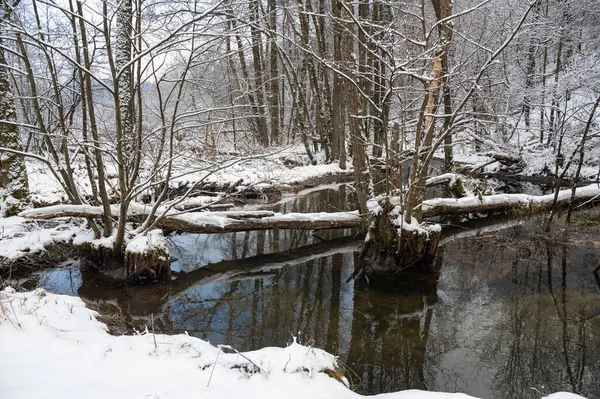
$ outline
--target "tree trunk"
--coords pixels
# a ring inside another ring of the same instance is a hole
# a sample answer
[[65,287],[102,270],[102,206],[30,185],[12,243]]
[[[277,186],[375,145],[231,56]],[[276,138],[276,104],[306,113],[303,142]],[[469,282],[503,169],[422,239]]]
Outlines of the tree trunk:
[[281,114],[279,96],[279,83],[277,39],[277,9],[275,0],[268,0],[270,33],[269,70],[270,74],[269,85],[270,126],[270,142],[274,144],[278,143],[280,140],[280,128]]
[[[344,84],[343,79],[338,73],[333,73],[332,104],[332,159],[339,160],[340,169],[346,169],[346,142],[345,138],[346,114],[346,107],[344,90],[347,86]],[[333,30],[333,55],[335,64],[339,69],[343,63],[342,48],[342,38],[344,29],[341,20],[342,0],[332,0]]]
[[367,140],[363,133],[363,123],[362,119],[364,107],[364,100],[358,88],[361,86],[361,76],[358,80],[353,78],[359,70],[359,66],[352,55],[354,51],[354,25],[348,12],[353,10],[353,3],[348,1],[342,13],[342,18],[349,22],[345,22],[340,43],[342,55],[343,55],[342,70],[347,77],[351,77],[352,81],[345,82],[344,94],[344,98],[348,108],[350,133],[351,152],[355,177],[355,189],[361,214],[367,214],[367,201],[371,196],[371,178],[369,169]]
[[258,125],[259,142],[265,147],[269,147],[269,134],[267,124],[265,120],[264,82],[264,65],[261,35],[258,25],[260,22],[259,18],[260,14],[259,4],[259,0],[251,0],[250,5],[250,14],[251,20],[250,27],[251,33],[252,53],[255,76],[255,88],[257,108],[259,115],[257,115],[259,126]]
[[[0,151],[0,217],[7,217],[15,215],[26,207],[29,203],[29,190],[26,166],[24,156],[14,153]],[[0,146],[17,151],[22,151],[14,99],[10,88],[8,67],[6,63],[5,54],[0,40]]]
[[161,230],[151,230],[144,236],[138,236],[128,243],[125,253],[126,281],[130,283],[140,283],[153,282],[170,276],[170,257],[167,248],[167,242]]
[[[263,211],[231,212],[200,212],[177,215],[168,214],[155,219],[154,226],[159,229],[200,234],[218,233],[253,230],[286,229],[306,229],[310,230],[321,229],[355,228],[363,226],[363,220],[357,212],[307,213],[271,214]],[[96,218],[103,217],[103,208],[85,205],[56,205],[48,207],[23,211],[19,215],[26,218],[45,220],[61,217],[89,217]],[[150,210],[144,206],[132,204],[126,217],[126,222],[140,223],[148,217]],[[111,215],[119,218],[121,208],[118,204],[112,206]],[[162,214],[165,209],[159,208],[155,214]]]

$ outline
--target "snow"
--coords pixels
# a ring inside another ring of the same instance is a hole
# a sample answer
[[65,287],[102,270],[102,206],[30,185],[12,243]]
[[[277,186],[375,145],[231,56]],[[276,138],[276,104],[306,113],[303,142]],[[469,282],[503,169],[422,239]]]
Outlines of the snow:
[[126,248],[126,252],[130,253],[147,254],[153,251],[158,251],[161,253],[168,253],[166,240],[163,234],[162,230],[155,229],[150,231],[145,235],[139,234],[129,241]]
[[[40,163],[36,161],[26,160],[26,164],[28,176],[31,197],[33,202],[46,205],[58,203],[66,200],[67,198],[60,184],[48,169],[47,165]],[[79,187],[85,187],[85,183],[83,183],[83,178],[81,183]]]
[[183,210],[187,209],[204,207],[218,203],[223,200],[224,197],[220,195],[216,196],[199,196],[187,199],[175,205],[175,208],[179,210]]
[[441,226],[438,224],[431,224],[419,223],[415,218],[411,218],[411,222],[409,224],[403,214],[399,215],[396,220],[395,225],[402,228],[397,230],[400,235],[402,230],[411,232],[415,232],[420,235],[424,235],[429,236],[429,233],[441,233]]
[[16,259],[28,253],[37,253],[45,250],[45,247],[53,243],[62,242],[68,242],[76,235],[86,231],[87,228],[82,224],[76,224],[72,222],[59,224],[55,223],[46,224],[33,221],[28,221],[21,217],[14,216],[7,218],[0,218],[0,252],[0,256],[9,259]]
[[[33,218],[38,217],[44,215],[64,213],[73,214],[70,216],[77,216],[78,213],[85,214],[91,214],[97,217],[101,216],[103,213],[102,207],[89,205],[53,205],[47,207],[31,209],[26,210],[19,213],[19,216],[27,218]],[[118,213],[113,213],[113,216],[118,216]]]
[[[288,398],[361,398],[341,383],[325,374],[323,370],[332,370],[337,364],[336,357],[319,349],[292,343],[286,348],[267,347],[256,351],[239,353],[226,347],[216,347],[205,341],[185,334],[169,336],[144,332],[134,336],[112,336],[108,334],[106,326],[97,320],[98,313],[86,308],[82,300],[76,297],[48,293],[41,289],[30,292],[18,293],[10,287],[0,292],[0,359],[0,396],[7,399],[22,398],[57,397],[62,399],[75,398],[234,398],[243,397],[249,399]],[[381,399],[468,399],[473,397],[458,393],[439,393],[411,390],[374,396]]]
[[[236,190],[252,187],[261,190],[273,187],[283,187],[312,179],[316,179],[328,175],[353,172],[351,168],[341,170],[338,163],[311,165],[301,165],[307,162],[302,146],[291,146],[291,147],[275,149],[269,154],[248,157],[232,156],[225,156],[212,163],[198,157],[179,157],[174,160],[173,175],[170,185],[173,189],[184,189],[198,183],[214,184],[235,186]],[[34,203],[44,206],[65,202],[67,198],[62,187],[45,164],[34,160],[27,160],[26,164],[27,168],[31,196]],[[91,195],[91,190],[84,163],[76,163],[72,164],[75,183],[82,196]],[[189,199],[191,203],[198,202],[199,207],[215,201],[216,197],[199,197],[195,199]],[[116,166],[108,161],[105,166],[107,175],[117,177]],[[286,163],[290,161],[301,166],[290,167]],[[146,179],[142,175],[141,182]],[[191,207],[190,203],[184,206]],[[112,183],[117,183],[115,178]]]
[[[501,194],[485,196],[475,196],[456,199],[450,198],[438,198],[424,201],[422,207],[424,213],[437,206],[462,208],[472,206],[483,205],[506,204],[506,205],[515,204],[532,205],[553,203],[555,193],[541,196],[535,196],[524,194]],[[600,196],[600,186],[597,184],[592,184],[587,186],[576,189],[576,198],[592,198]],[[559,191],[557,199],[559,202],[569,200],[572,194],[570,189]]]

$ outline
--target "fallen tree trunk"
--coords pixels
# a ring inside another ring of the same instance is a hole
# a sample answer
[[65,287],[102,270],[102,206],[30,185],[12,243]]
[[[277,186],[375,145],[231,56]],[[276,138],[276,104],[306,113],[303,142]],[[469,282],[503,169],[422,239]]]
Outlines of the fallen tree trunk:
[[[448,198],[439,198],[424,201],[420,206],[422,207],[422,216],[425,218],[447,215],[457,215],[473,213],[482,213],[514,211],[526,214],[533,214],[549,210],[552,208],[554,200],[554,194],[550,194],[541,196],[535,196],[524,194],[499,194],[488,196],[475,196],[456,199]],[[575,205],[588,202],[600,202],[600,187],[597,183],[584,187],[578,188],[574,197]],[[559,191],[556,207],[561,208],[568,206],[571,198],[571,189]]]
[[359,273],[365,274],[369,283],[381,287],[391,282],[399,282],[407,278],[407,274],[427,274],[434,272],[433,263],[437,250],[441,229],[440,225],[432,225],[420,224],[413,217],[410,224],[406,222],[401,211],[401,206],[392,204],[388,200],[384,200],[379,211],[375,215],[369,230],[367,238],[361,252],[361,264]]
[[509,155],[511,154],[496,152],[489,152],[485,154],[485,155],[504,165],[508,166],[522,162],[522,158],[517,156]]
[[[170,212],[156,223],[156,228],[192,233],[218,233],[255,230],[282,229],[320,229],[355,228],[363,226],[363,220],[357,212],[313,213],[299,213],[281,214],[268,211],[233,211],[229,212],[207,212],[179,214]],[[429,218],[447,215],[457,215],[473,213],[494,213],[510,211],[516,211],[528,214],[550,210],[553,203],[554,195],[535,196],[524,194],[500,194],[488,196],[473,196],[461,198],[441,198],[426,200],[421,204],[423,218]],[[102,208],[86,205],[57,205],[54,206],[23,211],[19,215],[26,218],[44,220],[62,217],[89,217],[100,218],[103,214]],[[587,202],[600,202],[600,186],[595,184],[578,188],[574,199],[575,205]],[[127,218],[131,222],[140,222],[148,216],[149,207],[133,203]],[[568,206],[571,195],[571,189],[559,191],[557,208]],[[111,207],[112,217],[118,217],[118,204]]]
[[462,175],[454,173],[447,173],[429,178],[426,181],[426,187],[431,187],[439,185],[445,185],[453,196],[457,198],[465,197],[472,194],[468,191],[467,191],[464,185],[464,178]]
[[[232,212],[212,212],[190,213],[183,214],[171,212],[156,221],[155,228],[198,234],[220,233],[255,230],[282,229],[306,229],[310,230],[321,229],[356,228],[362,226],[363,220],[357,211],[351,212],[321,213],[296,213],[282,214],[265,211],[234,211]],[[43,220],[61,217],[87,217],[100,218],[103,214],[102,208],[86,205],[58,205],[49,207],[29,210],[20,213],[19,215],[26,218]],[[129,210],[128,217],[129,222],[141,222],[149,215],[150,207],[132,203]],[[112,205],[111,212],[113,217],[118,217],[118,205]],[[162,213],[159,208],[158,215]]]

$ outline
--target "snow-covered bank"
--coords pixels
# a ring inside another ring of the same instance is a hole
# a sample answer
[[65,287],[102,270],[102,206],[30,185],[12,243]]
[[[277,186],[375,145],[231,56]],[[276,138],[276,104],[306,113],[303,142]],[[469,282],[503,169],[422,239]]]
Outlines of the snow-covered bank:
[[[169,183],[172,190],[184,191],[188,188],[195,186],[199,189],[213,186],[219,188],[227,187],[229,192],[242,192],[250,188],[260,191],[270,189],[283,189],[309,181],[321,179],[327,177],[352,174],[351,163],[349,169],[341,170],[338,163],[310,165],[302,147],[289,147],[291,148],[273,149],[270,154],[250,156],[223,156],[210,162],[198,156],[189,156],[179,157],[174,160],[172,179]],[[46,165],[34,160],[27,160],[28,177],[32,201],[37,207],[67,202],[67,198],[63,189]],[[74,164],[73,169],[75,183],[83,196],[92,195],[90,184],[83,164]],[[116,185],[117,174],[115,165],[109,164],[106,171]],[[148,178],[152,165],[144,165],[142,182]],[[210,202],[207,197],[205,202],[211,203],[218,199],[213,196]]]
[[25,255],[44,251],[49,246],[55,243],[69,243],[76,234],[82,234],[88,230],[84,224],[78,221],[72,220],[64,220],[53,222],[40,222],[28,220],[17,216],[6,218],[0,218],[0,258],[5,258],[10,260],[19,258]]
[[[106,326],[96,320],[96,312],[89,310],[79,298],[48,293],[40,289],[32,292],[17,293],[10,287],[0,293],[0,397],[5,398],[140,398],[278,398],[361,398],[323,371],[335,369],[336,361],[335,357],[319,349],[307,347],[294,343],[285,348],[267,348],[242,354],[225,352],[205,341],[185,335],[170,336],[147,333],[136,336],[111,336],[106,331]],[[403,391],[375,397],[393,399],[469,399],[469,395],[415,391]],[[552,399],[582,397],[576,396],[550,395]]]

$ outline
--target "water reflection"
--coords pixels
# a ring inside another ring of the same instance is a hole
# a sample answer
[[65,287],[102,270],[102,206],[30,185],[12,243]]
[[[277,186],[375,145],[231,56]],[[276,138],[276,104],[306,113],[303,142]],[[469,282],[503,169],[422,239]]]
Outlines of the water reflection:
[[[436,309],[436,317],[432,329],[432,336],[445,335],[451,339],[430,340],[431,355],[437,360],[437,367],[432,369],[431,377],[442,390],[460,390],[470,386],[469,393],[480,397],[515,398],[539,398],[540,394],[563,390],[581,393],[591,398],[600,397],[600,385],[597,380],[600,370],[600,337],[595,333],[600,325],[600,297],[595,286],[590,266],[600,258],[598,247],[584,243],[585,236],[574,239],[548,238],[534,234],[539,228],[534,221],[502,232],[487,234],[473,239],[457,241],[447,246],[439,287],[440,296],[445,299]],[[455,368],[460,363],[464,366]]]
[[187,331],[215,343],[227,342],[246,350],[264,346],[281,345],[291,342],[293,336],[297,336],[304,343],[324,343],[330,338],[330,344],[340,347],[340,342],[348,339],[339,336],[340,325],[344,326],[343,331],[349,331],[351,325],[348,312],[343,309],[352,310],[353,285],[340,283],[352,274],[354,252],[323,257],[294,266],[275,270],[272,274],[259,279],[249,279],[224,283],[209,284],[189,291],[170,303],[160,322],[162,327],[169,330]]
[[78,296],[78,291],[82,284],[82,275],[78,264],[67,267],[53,270],[40,276],[39,285],[54,293],[74,296]]

